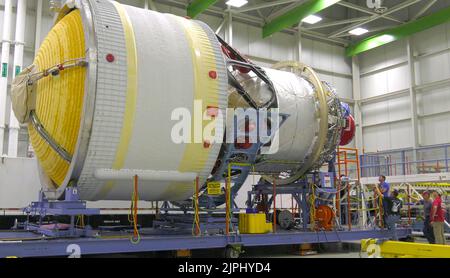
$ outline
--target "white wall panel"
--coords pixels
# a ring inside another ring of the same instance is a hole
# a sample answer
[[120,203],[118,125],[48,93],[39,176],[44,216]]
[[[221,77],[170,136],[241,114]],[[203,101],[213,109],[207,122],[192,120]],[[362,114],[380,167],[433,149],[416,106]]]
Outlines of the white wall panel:
[[361,72],[363,75],[369,72],[377,71],[378,70],[389,67],[393,67],[399,64],[407,61],[406,50],[406,45],[404,40],[400,40],[384,46],[376,48],[367,52],[362,53],[360,57],[360,64]]
[[389,124],[389,145],[387,149],[396,149],[412,147],[413,146],[411,122],[408,120],[406,121],[398,122]]
[[421,57],[416,61],[415,66],[417,84],[420,85],[442,80],[450,78],[450,51],[440,53],[424,57]]
[[5,159],[0,165],[0,209],[18,209],[23,208],[30,204],[31,201],[37,200],[40,187],[37,169],[37,162],[33,159]]
[[406,148],[412,146],[412,140],[411,125],[410,121],[401,121],[403,122],[398,122],[368,127],[363,129],[364,149],[365,152],[373,152],[393,149]]
[[423,32],[414,35],[412,40],[414,43],[416,51],[419,55],[422,54],[441,51],[449,47],[450,45],[448,34],[448,29],[450,28],[450,24],[446,23],[448,24],[443,24],[432,28]]
[[294,36],[288,34],[282,33],[276,33],[270,38],[271,40],[271,47],[272,45],[271,54],[271,59],[278,60],[296,60],[295,53],[295,40]]
[[417,101],[418,109],[418,113],[422,115],[425,114],[425,115],[450,111],[450,87],[437,87],[439,88],[430,89],[423,93],[418,95]]
[[250,26],[248,26],[248,42],[249,40],[248,54],[255,56],[266,58],[270,58],[271,57],[270,52],[270,40],[266,39],[263,39],[261,35],[261,29],[256,27]]
[[403,90],[409,88],[409,69],[408,65],[404,65],[402,66],[396,67],[387,71],[386,70],[387,84],[387,92],[393,92]]
[[381,123],[386,122],[389,120],[389,109],[387,104],[386,106],[386,102],[378,102],[376,103],[371,103],[363,105],[361,111],[363,115],[363,126],[368,125],[372,125]]
[[390,121],[394,121],[404,119],[410,117],[411,113],[410,110],[410,101],[409,96],[405,96],[401,97],[395,98],[387,100],[387,104],[389,111],[389,119]]
[[361,96],[363,99],[381,95],[388,93],[388,84],[387,79],[388,81],[387,73],[385,72],[379,72],[377,73],[368,75],[361,78]]
[[450,114],[445,114],[443,115],[439,115],[423,118],[420,121],[420,133],[422,141],[422,144],[426,145],[441,144],[450,143]]
[[331,84],[336,88],[338,96],[345,98],[351,99],[353,98],[352,83],[351,79],[344,77],[333,75],[321,73],[319,73],[319,76],[322,80],[327,82]]
[[374,152],[388,149],[390,145],[389,132],[389,126],[385,125],[381,126],[376,126],[365,128],[363,130],[364,152]]
[[331,47],[333,50],[333,56],[332,71],[335,72],[348,74],[352,75],[352,67],[350,59],[346,57],[345,48],[339,46],[331,45]]
[[234,23],[233,26],[233,46],[238,49],[242,53],[249,54],[250,52],[249,32],[250,32],[249,28],[248,27],[250,26],[240,23]]

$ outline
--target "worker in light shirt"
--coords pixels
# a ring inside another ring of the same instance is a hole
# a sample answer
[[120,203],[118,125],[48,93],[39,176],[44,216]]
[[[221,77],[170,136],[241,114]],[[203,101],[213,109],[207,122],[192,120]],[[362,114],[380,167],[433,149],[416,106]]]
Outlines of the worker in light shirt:
[[430,218],[430,222],[433,228],[434,235],[435,239],[435,244],[439,244],[444,245],[446,244],[444,232],[445,218],[445,209],[442,203],[442,199],[441,198],[443,194],[442,189],[438,189],[433,192],[433,196],[434,200],[432,206]]

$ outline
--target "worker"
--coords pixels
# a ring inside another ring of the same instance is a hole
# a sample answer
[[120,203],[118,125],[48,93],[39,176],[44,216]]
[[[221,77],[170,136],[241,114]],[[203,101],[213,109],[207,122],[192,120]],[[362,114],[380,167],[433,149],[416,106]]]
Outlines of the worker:
[[423,232],[424,236],[430,244],[434,244],[435,240],[432,225],[431,227],[430,220],[431,212],[433,201],[431,200],[431,196],[429,191],[422,192],[423,200],[420,201],[423,206],[424,210],[424,223]]
[[390,195],[390,184],[386,182],[386,178],[384,175],[380,175],[379,178],[379,184],[377,188],[376,188],[378,193],[382,199],[382,207],[383,223],[386,224],[389,211],[388,209],[390,200],[389,201]]
[[393,238],[394,240],[398,240],[398,238],[396,230],[396,226],[397,224],[400,220],[400,211],[403,205],[403,204],[402,200],[398,197],[399,193],[398,190],[394,190],[391,195],[389,199],[385,198],[390,201],[388,201],[385,211],[387,211],[386,224],[386,228],[393,234]]
[[443,193],[441,189],[438,189],[433,192],[433,198],[434,200],[432,206],[430,218],[430,222],[432,227],[433,227],[433,231],[435,239],[435,244],[439,244],[444,245],[446,244],[444,232],[445,216],[445,210],[443,206],[441,196],[442,198]]

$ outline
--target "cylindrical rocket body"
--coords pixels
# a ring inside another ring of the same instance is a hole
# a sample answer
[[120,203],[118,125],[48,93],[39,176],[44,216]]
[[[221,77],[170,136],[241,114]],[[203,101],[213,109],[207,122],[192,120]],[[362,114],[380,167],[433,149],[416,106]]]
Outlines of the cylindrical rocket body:
[[[228,85],[231,67],[227,65],[221,44],[212,30],[202,22],[127,6],[108,0],[78,0],[64,7],[55,25],[43,43],[33,65],[41,72],[56,66],[60,71],[37,81],[35,114],[41,125],[29,124],[30,137],[38,159],[42,186],[50,199],[61,199],[67,186],[76,185],[83,200],[128,200],[133,192],[132,176],[139,175],[139,198],[145,200],[186,200],[193,195],[195,176],[203,183],[209,178],[226,143],[206,140],[201,133],[213,122],[216,135],[225,133],[224,123],[205,118],[205,111],[225,112],[228,107],[247,107]],[[255,168],[262,173],[278,173],[288,170],[297,171],[317,150],[317,139],[323,131],[324,109],[318,103],[317,85],[299,74],[272,69],[263,69],[274,87],[276,105],[281,113],[288,116],[271,145],[271,150]],[[272,93],[250,74],[242,74],[239,81],[254,99],[270,98]],[[174,140],[174,125],[184,122],[193,129],[181,137],[189,139],[180,143]],[[64,150],[71,158],[64,158],[57,150]],[[75,67],[65,68],[69,63],[78,63]],[[88,62],[80,67],[79,60]],[[42,136],[44,127],[48,136]]]

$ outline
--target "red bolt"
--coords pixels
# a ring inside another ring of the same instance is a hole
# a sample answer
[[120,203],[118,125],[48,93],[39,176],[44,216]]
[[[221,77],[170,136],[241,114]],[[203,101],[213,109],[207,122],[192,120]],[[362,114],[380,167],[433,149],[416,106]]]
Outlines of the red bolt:
[[217,117],[219,113],[219,108],[214,106],[208,106],[207,109],[207,115],[214,118],[215,117]]
[[215,71],[210,71],[209,73],[209,77],[212,79],[217,79],[217,72]]
[[204,140],[203,146],[205,149],[209,149],[211,146],[211,145],[210,141],[206,140],[205,142]]
[[61,64],[59,66],[58,64],[58,68],[60,71],[64,70],[64,66],[65,65]]
[[107,54],[106,59],[109,63],[113,63],[115,60],[115,56],[112,54]]

